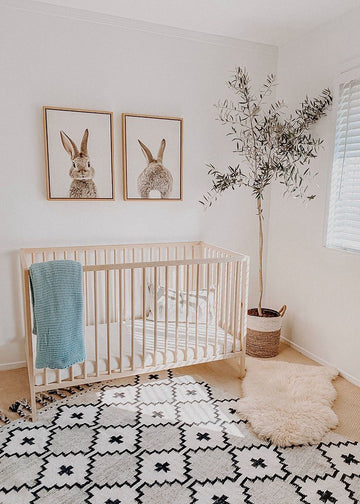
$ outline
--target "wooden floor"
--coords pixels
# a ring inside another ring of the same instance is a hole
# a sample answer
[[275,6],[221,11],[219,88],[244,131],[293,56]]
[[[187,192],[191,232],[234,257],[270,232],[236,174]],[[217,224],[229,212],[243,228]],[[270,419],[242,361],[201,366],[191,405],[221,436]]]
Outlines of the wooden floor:
[[[334,383],[338,396],[334,404],[334,409],[339,419],[339,427],[334,431],[350,439],[360,442],[360,388],[348,382],[343,377],[337,377]],[[236,360],[232,359],[224,361],[220,361],[181,368],[174,370],[174,374],[179,375],[190,374],[230,393],[235,397],[241,397],[241,380],[239,380],[239,368]],[[14,401],[24,397],[29,398],[29,393],[26,368],[0,372],[0,407],[11,419],[17,416],[8,412],[8,406]],[[281,344],[279,355],[273,359],[290,362],[308,364],[317,364],[285,344]],[[258,359],[247,358],[247,366],[261,366],[262,360]]]

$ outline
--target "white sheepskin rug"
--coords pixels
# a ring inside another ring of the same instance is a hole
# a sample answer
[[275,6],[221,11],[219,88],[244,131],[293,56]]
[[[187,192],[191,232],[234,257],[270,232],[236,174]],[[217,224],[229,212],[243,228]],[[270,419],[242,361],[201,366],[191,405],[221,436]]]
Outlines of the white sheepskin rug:
[[247,374],[242,383],[243,393],[243,398],[239,401],[237,410],[243,420],[248,420],[256,434],[262,439],[269,439],[274,444],[282,447],[295,445],[314,444],[320,442],[326,432],[336,427],[338,423],[338,419],[331,407],[336,397],[336,391],[331,381],[339,374],[335,368],[320,366],[312,366],[275,361],[263,362],[249,363]]

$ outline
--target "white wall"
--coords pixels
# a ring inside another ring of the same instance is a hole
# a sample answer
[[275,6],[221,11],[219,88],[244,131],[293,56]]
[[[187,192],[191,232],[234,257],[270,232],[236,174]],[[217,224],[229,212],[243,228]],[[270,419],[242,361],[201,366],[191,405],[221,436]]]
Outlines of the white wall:
[[[252,254],[256,247],[256,230],[250,223],[255,214],[253,200],[243,193],[220,203],[216,210],[204,215],[198,201],[208,184],[204,165],[208,162],[228,163],[229,144],[217,122],[212,104],[224,94],[225,82],[235,65],[246,65],[257,83],[267,73],[275,70],[277,50],[272,47],[126,21],[83,11],[71,11],[26,0],[0,1],[1,120],[0,249],[0,366],[24,360],[24,351],[19,262],[20,247],[64,245],[207,239]],[[114,112],[115,142],[116,202],[50,202],[46,201],[41,109],[43,105],[109,110]],[[134,112],[184,117],[184,202],[122,202],[120,112]]]
[[[276,308],[286,303],[288,307],[284,333],[285,337],[322,360],[334,364],[360,384],[360,335],[359,318],[360,296],[360,255],[326,249],[323,245],[327,211],[328,184],[332,163],[336,111],[334,106],[332,113],[317,126],[316,132],[325,139],[324,149],[312,166],[319,174],[316,188],[317,198],[306,207],[294,200],[282,198],[281,187],[274,187],[271,194],[271,203],[268,263],[268,303]],[[338,72],[346,61],[360,56],[360,10],[356,10],[328,25],[323,26],[291,44],[280,48],[278,66],[278,96],[283,98],[294,108],[307,92],[310,96],[318,93],[326,86],[332,87]]]

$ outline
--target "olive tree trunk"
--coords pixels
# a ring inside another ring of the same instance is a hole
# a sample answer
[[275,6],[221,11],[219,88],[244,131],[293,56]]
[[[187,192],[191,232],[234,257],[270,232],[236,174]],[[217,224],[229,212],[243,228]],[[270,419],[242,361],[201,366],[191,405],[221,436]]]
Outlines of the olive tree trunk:
[[259,292],[258,313],[259,317],[263,315],[262,310],[263,284],[263,230],[262,209],[262,205],[261,200],[259,197],[257,200],[257,209],[259,224],[259,265],[258,270]]

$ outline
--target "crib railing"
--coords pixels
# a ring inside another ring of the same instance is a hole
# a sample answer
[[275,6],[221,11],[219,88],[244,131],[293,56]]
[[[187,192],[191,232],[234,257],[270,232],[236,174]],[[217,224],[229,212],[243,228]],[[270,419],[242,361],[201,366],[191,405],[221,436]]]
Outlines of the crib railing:
[[[141,373],[238,356],[240,360],[240,376],[245,373],[245,345],[249,262],[246,256],[200,242],[150,244],[91,247],[66,247],[22,250],[26,346],[33,419],[36,415],[35,393],[52,389],[100,381]],[[29,266],[33,263],[58,259],[75,259],[83,264],[84,310],[84,328],[90,335],[87,341],[88,351],[92,357],[80,365],[73,365],[67,370],[36,370],[34,365],[36,348],[36,338],[32,333],[31,311],[29,288]]]

